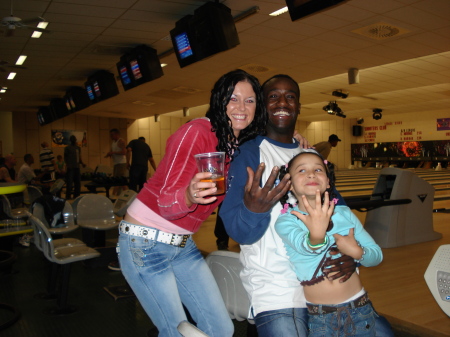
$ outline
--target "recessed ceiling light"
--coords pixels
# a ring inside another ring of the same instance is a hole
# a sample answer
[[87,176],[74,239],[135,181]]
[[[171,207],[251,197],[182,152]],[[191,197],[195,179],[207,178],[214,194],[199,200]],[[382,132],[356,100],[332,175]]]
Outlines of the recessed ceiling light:
[[271,16],[277,16],[285,13],[288,12],[288,7],[286,7],[288,6],[284,7],[280,9],[269,14]]
[[161,67],[164,67],[168,65],[169,64],[163,63],[161,63]]
[[42,34],[42,32],[36,31],[35,30],[31,36],[31,38],[40,38],[40,37]]
[[7,89],[7,87],[3,87],[0,89],[0,93],[5,93]]
[[18,65],[23,65],[23,64],[25,61],[27,57],[26,55],[20,55],[15,64]]
[[49,22],[48,22],[42,21],[44,22],[39,22],[37,26],[37,27],[42,29],[46,29],[47,25],[48,27]]
[[7,78],[9,80],[13,80],[15,77],[17,73],[15,72],[10,72]]

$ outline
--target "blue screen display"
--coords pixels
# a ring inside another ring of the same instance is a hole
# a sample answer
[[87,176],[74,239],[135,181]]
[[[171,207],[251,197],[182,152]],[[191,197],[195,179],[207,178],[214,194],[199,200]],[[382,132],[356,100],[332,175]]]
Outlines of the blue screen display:
[[95,98],[92,87],[91,85],[86,85],[86,90],[90,100],[94,100]]
[[176,36],[175,35],[175,40],[178,52],[181,59],[184,59],[194,54],[193,53],[193,52],[186,32],[184,32],[180,34]]
[[120,75],[122,79],[123,85],[127,85],[131,83],[131,80],[129,76],[128,77],[128,72],[126,66],[121,66],[120,69]]

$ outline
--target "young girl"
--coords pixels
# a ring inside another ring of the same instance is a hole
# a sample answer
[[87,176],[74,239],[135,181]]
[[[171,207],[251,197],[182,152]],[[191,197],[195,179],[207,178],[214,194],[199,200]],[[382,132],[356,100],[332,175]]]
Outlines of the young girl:
[[57,169],[57,178],[63,178],[65,175],[66,169],[66,165],[63,159],[62,155],[58,155],[57,157],[56,164],[55,162]]
[[375,320],[377,315],[362,285],[358,274],[354,273],[347,282],[334,281],[327,279],[323,272],[325,262],[345,254],[352,257],[365,267],[378,265],[382,260],[381,249],[364,229],[358,219],[347,206],[335,206],[333,191],[334,187],[334,179],[333,165],[325,160],[314,150],[306,150],[293,157],[286,166],[280,168],[280,180],[288,172],[292,181],[290,191],[297,200],[299,205],[288,204],[288,195],[281,199],[283,210],[275,225],[275,229],[284,242],[291,263],[304,289],[308,309],[310,336],[375,336]]

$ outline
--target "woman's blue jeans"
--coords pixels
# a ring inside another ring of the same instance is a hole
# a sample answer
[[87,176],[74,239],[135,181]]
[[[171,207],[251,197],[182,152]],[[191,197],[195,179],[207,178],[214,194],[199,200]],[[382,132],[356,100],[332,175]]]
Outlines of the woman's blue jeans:
[[212,337],[229,337],[233,335],[234,327],[226,309],[216,282],[210,270],[193,240],[189,238],[184,248],[174,246],[136,236],[120,233],[119,240],[119,259],[122,272],[146,312],[159,331],[159,336],[170,337],[180,337],[180,333],[176,330],[179,323],[187,319],[182,303],[186,307],[199,329]]

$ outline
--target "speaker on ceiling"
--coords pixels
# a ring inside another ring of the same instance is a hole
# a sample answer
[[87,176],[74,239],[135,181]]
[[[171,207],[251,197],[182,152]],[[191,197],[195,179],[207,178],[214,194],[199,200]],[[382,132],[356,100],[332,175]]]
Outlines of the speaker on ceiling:
[[362,126],[360,125],[354,125],[353,128],[353,133],[352,131],[353,136],[361,136],[362,134]]

